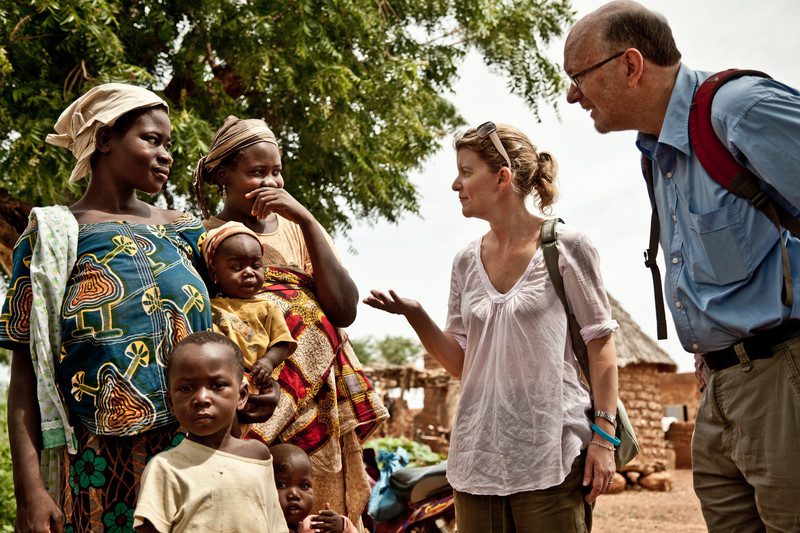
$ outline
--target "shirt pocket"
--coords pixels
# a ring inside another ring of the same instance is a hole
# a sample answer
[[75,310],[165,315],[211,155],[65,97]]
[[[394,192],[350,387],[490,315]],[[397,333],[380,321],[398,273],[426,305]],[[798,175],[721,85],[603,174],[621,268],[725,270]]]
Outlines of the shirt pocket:
[[724,285],[742,280],[750,274],[753,268],[749,250],[744,241],[745,235],[741,218],[735,202],[704,214],[688,213],[694,242],[690,246],[690,274],[697,283],[705,283],[717,285]]

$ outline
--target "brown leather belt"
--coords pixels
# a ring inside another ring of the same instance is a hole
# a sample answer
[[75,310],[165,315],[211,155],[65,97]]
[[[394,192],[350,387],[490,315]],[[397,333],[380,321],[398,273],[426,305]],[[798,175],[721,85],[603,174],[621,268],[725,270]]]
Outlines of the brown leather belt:
[[773,355],[773,347],[800,336],[800,320],[789,320],[774,328],[761,332],[754,336],[743,340],[733,345],[723,349],[702,354],[705,365],[713,371],[721,370],[743,362],[738,355],[735,348],[736,344],[741,344],[747,360],[755,360],[768,358]]

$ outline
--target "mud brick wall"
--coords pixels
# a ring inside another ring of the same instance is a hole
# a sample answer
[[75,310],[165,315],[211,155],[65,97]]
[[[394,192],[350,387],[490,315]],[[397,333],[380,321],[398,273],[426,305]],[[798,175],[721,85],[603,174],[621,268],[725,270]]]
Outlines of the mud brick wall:
[[641,450],[640,454],[632,461],[632,465],[647,465],[662,464],[670,469],[673,455],[667,452],[665,439],[661,421],[664,410],[660,395],[660,377],[661,373],[655,365],[643,364],[632,364],[619,369],[619,394],[625,406],[630,419],[634,427]]
[[691,469],[692,465],[691,454],[691,443],[695,422],[673,422],[666,434],[666,439],[671,443],[676,455],[676,468],[683,469]]
[[694,421],[701,397],[698,383],[693,372],[688,372],[684,373],[670,374],[665,373],[660,375],[661,397],[663,405],[684,405],[687,407],[688,415],[687,421]]

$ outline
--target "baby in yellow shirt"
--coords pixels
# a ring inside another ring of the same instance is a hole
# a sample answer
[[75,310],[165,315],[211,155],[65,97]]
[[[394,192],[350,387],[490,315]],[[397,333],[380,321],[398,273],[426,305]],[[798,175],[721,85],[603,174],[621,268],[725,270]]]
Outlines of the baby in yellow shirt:
[[[257,234],[239,222],[230,222],[210,231],[202,245],[202,251],[212,279],[220,293],[211,300],[214,331],[221,333],[238,345],[244,355],[244,364],[260,394],[273,387],[272,372],[296,349],[297,343],[292,337],[281,312],[271,301],[255,298],[264,283],[264,272],[262,260],[262,244]],[[247,422],[243,418],[240,411],[240,421]]]

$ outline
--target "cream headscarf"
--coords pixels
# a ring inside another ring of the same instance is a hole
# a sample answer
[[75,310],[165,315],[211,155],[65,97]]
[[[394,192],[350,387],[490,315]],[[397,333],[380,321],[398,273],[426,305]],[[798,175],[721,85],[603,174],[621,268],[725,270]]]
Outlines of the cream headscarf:
[[204,218],[208,218],[208,214],[203,197],[203,184],[211,180],[209,179],[226,157],[243,149],[261,142],[267,142],[279,147],[276,137],[264,121],[260,119],[240,119],[232,115],[227,117],[222,127],[217,131],[209,153],[198,161],[193,176],[193,187],[199,204],[203,211]]
[[46,142],[69,149],[76,158],[77,162],[69,179],[70,184],[82,179],[91,170],[90,159],[95,150],[96,131],[103,126],[112,126],[119,117],[132,110],[161,105],[168,107],[165,101],[151,91],[141,87],[119,83],[106,83],[93,88],[73,102],[60,116],[54,127],[57,133],[47,135]]

